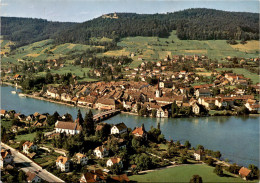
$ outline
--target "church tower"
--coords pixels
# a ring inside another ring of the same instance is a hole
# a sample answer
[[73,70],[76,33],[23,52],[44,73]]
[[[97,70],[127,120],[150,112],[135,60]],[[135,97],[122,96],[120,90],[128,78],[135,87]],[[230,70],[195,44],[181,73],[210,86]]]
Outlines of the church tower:
[[159,86],[160,80],[158,80],[157,90],[156,90],[155,94],[157,98],[160,97],[161,97],[161,90]]

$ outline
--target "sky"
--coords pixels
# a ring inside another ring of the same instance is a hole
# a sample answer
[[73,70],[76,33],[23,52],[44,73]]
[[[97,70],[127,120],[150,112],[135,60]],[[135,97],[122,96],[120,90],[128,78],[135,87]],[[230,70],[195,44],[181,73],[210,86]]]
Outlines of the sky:
[[83,22],[100,16],[107,13],[120,12],[145,13],[145,14],[162,13],[173,12],[190,8],[209,8],[228,11],[245,12],[250,12],[259,13],[259,0],[245,0],[241,1],[237,0],[195,0],[182,1],[172,0],[1,0],[1,7],[0,12],[1,16],[18,17],[43,18],[51,21],[74,22]]

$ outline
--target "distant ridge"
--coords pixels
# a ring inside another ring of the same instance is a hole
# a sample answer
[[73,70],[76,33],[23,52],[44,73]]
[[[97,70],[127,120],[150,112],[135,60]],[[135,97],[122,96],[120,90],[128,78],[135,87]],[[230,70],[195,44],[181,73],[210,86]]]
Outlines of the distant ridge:
[[89,38],[92,37],[106,37],[111,38],[116,42],[121,38],[131,36],[150,36],[167,37],[172,30],[176,30],[177,35],[180,39],[203,40],[225,39],[248,40],[259,40],[259,13],[234,12],[230,12],[218,10],[201,8],[194,8],[171,13],[161,14],[147,14],[125,13],[110,13],[82,23],[69,23],[51,22],[40,19],[13,18],[5,17],[2,18],[2,35],[5,35],[4,38],[26,44],[36,41],[51,38],[55,40],[58,44],[66,42],[88,44]]

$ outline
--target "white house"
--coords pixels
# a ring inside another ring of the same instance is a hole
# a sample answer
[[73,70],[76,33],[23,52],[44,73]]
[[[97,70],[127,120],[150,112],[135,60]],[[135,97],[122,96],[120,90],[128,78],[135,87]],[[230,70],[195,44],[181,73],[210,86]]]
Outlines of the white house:
[[168,118],[168,116],[169,114],[167,109],[163,110],[161,107],[157,110],[156,117],[159,118]]
[[108,168],[109,167],[110,167],[114,165],[115,164],[119,164],[120,168],[123,168],[123,164],[121,160],[121,158],[113,157],[114,158],[110,158],[107,162],[106,164]]
[[195,102],[192,106],[192,112],[197,115],[200,113],[200,106],[196,103]]
[[199,160],[198,161],[202,160],[202,159],[204,156],[204,152],[202,150],[198,150],[194,152],[194,154],[195,160]]
[[99,158],[105,158],[103,157],[108,156],[109,152],[103,145],[101,146],[100,146],[96,148],[95,147],[94,154],[94,155],[98,157]]
[[86,165],[88,162],[88,157],[85,155],[81,153],[78,153],[76,154],[77,164]]
[[70,169],[70,160],[68,160],[68,158],[63,156],[59,156],[56,161],[56,165],[58,169],[59,169],[63,172],[68,172]]
[[23,152],[26,154],[30,153],[29,152],[29,150],[36,151],[38,149],[37,144],[36,146],[33,142],[27,141],[23,144]]
[[41,182],[41,178],[34,173],[29,171],[26,173],[27,178],[27,182],[30,183],[36,183]]
[[79,124],[75,122],[71,122],[57,121],[55,124],[56,133],[66,133],[68,135],[72,135],[79,134],[82,129],[81,125],[79,125]]
[[121,134],[127,132],[127,127],[123,122],[118,124],[117,124],[112,127],[111,130],[111,134]]
[[13,157],[11,152],[9,148],[8,150],[2,149],[1,151],[1,155],[0,166],[1,168],[5,166],[4,165],[8,164],[12,164],[13,162]]

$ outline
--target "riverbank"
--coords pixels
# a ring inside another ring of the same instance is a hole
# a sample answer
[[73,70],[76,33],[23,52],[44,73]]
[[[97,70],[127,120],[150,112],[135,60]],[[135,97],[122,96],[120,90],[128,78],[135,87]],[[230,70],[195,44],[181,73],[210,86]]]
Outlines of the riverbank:
[[[124,122],[126,126],[133,129],[144,124],[145,128],[149,130],[151,126],[156,127],[160,122],[160,127],[167,140],[180,141],[183,145],[187,139],[195,147],[199,144],[203,144],[205,148],[214,150],[215,151],[219,150],[222,154],[223,159],[229,159],[231,163],[238,163],[244,166],[248,166],[248,164],[259,164],[259,116],[235,116],[221,117],[217,116],[198,118],[200,117],[192,118],[161,118],[143,117],[136,115],[123,114],[123,113],[106,120],[105,122],[109,124],[116,124],[122,122]],[[38,100],[31,97],[20,97],[11,93],[15,89],[11,86],[1,87],[1,99],[2,109],[8,110],[14,110],[19,113],[27,115],[33,114],[36,111],[42,114],[47,113],[52,114],[56,111],[61,115],[68,113],[72,115],[73,119],[76,119],[79,107],[77,107],[66,105],[56,104],[56,102],[46,102],[43,100]],[[83,115],[90,109],[80,108]],[[100,111],[93,110],[94,115]],[[253,146],[249,144],[256,144]]]
[[[21,93],[25,95],[24,96],[39,100],[45,101],[62,105],[66,105],[72,107],[77,107],[86,109],[90,109],[99,110],[96,108],[94,108],[87,106],[80,105],[74,104],[59,100],[56,100],[49,98],[37,96],[34,95],[36,94],[29,94]],[[231,116],[238,116],[236,115],[221,115],[221,113],[219,113],[219,115],[210,114],[203,116],[197,116],[199,115],[191,116],[179,116],[173,119],[182,118],[194,118],[209,117],[220,116],[218,117]],[[22,89],[23,88],[19,85],[14,84],[7,82],[2,82],[2,80],[0,84],[8,85],[9,86],[16,87],[20,89]],[[137,113],[122,111],[121,112],[121,113],[135,116],[139,116],[139,114]],[[260,114],[249,114],[250,116],[255,117],[259,117],[260,115]],[[147,116],[141,116],[143,117],[156,118],[158,117]],[[172,117],[166,117],[163,119],[167,119]]]
[[23,88],[19,85],[7,82],[5,82],[1,81],[0,84],[1,85],[6,85],[14,87],[21,89]]

